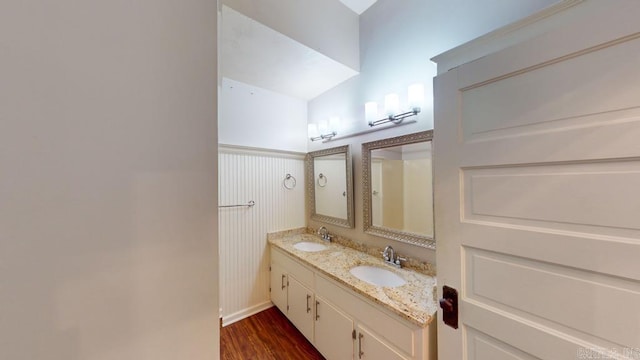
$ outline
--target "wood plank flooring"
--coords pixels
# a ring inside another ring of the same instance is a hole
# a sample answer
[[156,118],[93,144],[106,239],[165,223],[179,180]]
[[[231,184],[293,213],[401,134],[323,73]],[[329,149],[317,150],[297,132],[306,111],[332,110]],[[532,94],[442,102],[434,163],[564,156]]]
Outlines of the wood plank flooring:
[[266,360],[325,360],[323,356],[317,351],[295,327],[275,306],[255,315],[222,328],[220,343],[222,360],[245,360],[249,359]]

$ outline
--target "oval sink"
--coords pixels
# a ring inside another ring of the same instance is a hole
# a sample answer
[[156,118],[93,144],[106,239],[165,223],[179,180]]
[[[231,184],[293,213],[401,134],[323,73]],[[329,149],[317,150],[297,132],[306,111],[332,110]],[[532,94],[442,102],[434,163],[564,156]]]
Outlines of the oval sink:
[[373,266],[362,265],[350,269],[350,273],[359,279],[376,286],[395,287],[404,285],[407,282],[401,277],[395,273],[384,268]]
[[299,242],[293,245],[295,249],[302,251],[309,252],[315,252],[324,250],[328,247],[326,245],[314,242],[306,242],[302,241],[304,242]]

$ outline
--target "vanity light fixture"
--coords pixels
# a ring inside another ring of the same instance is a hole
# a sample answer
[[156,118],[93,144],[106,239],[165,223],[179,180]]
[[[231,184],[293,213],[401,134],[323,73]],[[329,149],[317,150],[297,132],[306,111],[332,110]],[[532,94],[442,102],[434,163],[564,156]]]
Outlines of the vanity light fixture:
[[308,125],[308,135],[311,141],[325,140],[329,140],[337,135],[337,130],[340,125],[340,121],[339,117],[331,117],[328,123],[326,120],[321,121],[317,124],[313,123]]
[[417,115],[420,112],[423,105],[424,97],[424,84],[414,84],[408,87],[408,103],[410,110],[405,112],[399,113],[399,99],[397,94],[389,94],[385,96],[385,104],[384,109],[386,117],[378,120],[374,120],[378,114],[377,103],[373,102],[369,102],[365,104],[365,118],[369,126],[372,127],[391,122],[395,124],[400,124],[406,118]]

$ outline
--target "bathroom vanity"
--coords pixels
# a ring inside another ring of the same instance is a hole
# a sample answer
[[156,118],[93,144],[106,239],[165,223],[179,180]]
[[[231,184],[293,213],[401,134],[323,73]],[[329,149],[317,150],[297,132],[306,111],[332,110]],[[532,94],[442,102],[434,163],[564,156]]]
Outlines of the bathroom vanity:
[[[271,300],[328,360],[352,359],[436,359],[436,325],[433,321],[436,313],[436,302],[434,298],[436,282],[433,276],[403,268],[395,268],[384,263],[382,259],[340,244],[322,241],[315,235],[298,233],[270,238]],[[373,278],[366,278],[368,270],[378,271]],[[365,269],[364,273],[354,272],[354,268]],[[376,282],[388,286],[375,285],[370,282]]]

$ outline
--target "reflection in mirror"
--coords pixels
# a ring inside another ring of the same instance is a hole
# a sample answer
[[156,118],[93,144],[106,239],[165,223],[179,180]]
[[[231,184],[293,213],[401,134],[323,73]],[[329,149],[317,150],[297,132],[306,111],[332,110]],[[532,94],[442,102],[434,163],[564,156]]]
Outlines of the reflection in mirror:
[[368,233],[435,249],[433,225],[433,201],[431,151],[432,130],[363,144],[363,168],[364,230]]
[[347,219],[346,174],[346,153],[337,154],[317,157],[314,159],[315,189],[315,197],[316,213],[332,217],[343,219]]
[[306,162],[307,174],[306,173],[308,201],[311,212],[311,219],[341,226],[348,227],[354,227],[353,202],[353,187],[351,159],[349,145],[335,148],[317,151],[307,154]]
[[394,229],[433,236],[433,222],[429,207],[424,204],[432,204],[431,181],[431,142],[402,145],[371,151],[372,213],[372,225],[377,226],[388,227]]

